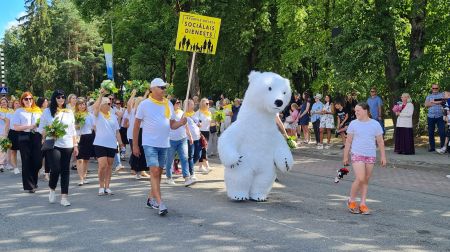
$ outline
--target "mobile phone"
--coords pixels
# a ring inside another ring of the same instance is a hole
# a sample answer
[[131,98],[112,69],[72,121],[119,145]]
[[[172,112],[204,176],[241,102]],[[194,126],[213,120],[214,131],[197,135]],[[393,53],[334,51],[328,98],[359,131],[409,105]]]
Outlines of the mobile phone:
[[443,99],[441,98],[438,98],[434,99],[434,101],[443,101]]

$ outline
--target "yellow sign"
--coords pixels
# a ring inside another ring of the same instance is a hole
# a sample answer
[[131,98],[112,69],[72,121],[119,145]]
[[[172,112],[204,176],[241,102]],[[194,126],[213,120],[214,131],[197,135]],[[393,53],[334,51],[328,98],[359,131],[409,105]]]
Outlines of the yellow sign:
[[215,54],[218,40],[220,27],[221,23],[221,19],[217,18],[182,12],[180,12],[180,16],[177,36],[175,50],[195,52],[210,54]]

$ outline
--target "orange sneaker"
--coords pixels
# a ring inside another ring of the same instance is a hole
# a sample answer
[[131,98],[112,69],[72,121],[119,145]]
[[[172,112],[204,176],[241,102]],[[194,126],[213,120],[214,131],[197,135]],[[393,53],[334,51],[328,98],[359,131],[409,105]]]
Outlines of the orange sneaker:
[[360,214],[364,215],[368,215],[372,213],[371,212],[369,208],[365,205],[360,205],[359,210]]
[[359,212],[359,210],[357,202],[353,201],[352,203],[350,200],[348,200],[347,205],[349,211],[354,214],[358,214]]

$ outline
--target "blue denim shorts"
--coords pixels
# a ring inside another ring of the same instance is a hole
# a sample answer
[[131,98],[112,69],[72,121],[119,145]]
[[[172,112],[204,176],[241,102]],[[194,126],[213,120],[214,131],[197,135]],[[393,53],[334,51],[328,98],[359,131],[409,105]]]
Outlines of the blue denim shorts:
[[144,145],[143,147],[146,160],[147,167],[160,167],[162,170],[165,167],[167,158],[167,152],[169,148],[161,148],[157,147],[147,146]]

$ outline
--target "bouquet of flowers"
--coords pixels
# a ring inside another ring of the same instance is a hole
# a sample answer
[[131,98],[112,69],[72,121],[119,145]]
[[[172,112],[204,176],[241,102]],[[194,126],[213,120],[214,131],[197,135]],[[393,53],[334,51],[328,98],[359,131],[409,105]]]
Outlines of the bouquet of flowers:
[[295,136],[289,136],[286,140],[288,145],[291,150],[297,148],[297,142],[296,144],[297,137]]
[[214,121],[219,123],[224,122],[225,116],[225,114],[223,110],[220,110],[216,111],[213,115],[213,119]]
[[402,110],[402,102],[397,102],[397,104],[395,104],[392,110],[394,113],[401,112]]
[[83,112],[79,113],[75,113],[75,123],[78,128],[82,128],[85,125],[87,113],[86,112]]
[[114,81],[109,80],[105,80],[101,83],[101,87],[110,93],[117,93],[118,91],[118,90],[115,85]]
[[7,138],[5,137],[0,140],[0,147],[3,153],[4,152],[8,152],[6,151],[12,147],[12,145],[11,141]]
[[58,120],[54,120],[51,124],[44,127],[47,136],[52,137],[55,139],[56,139],[63,137],[66,133],[66,129],[69,127]]

